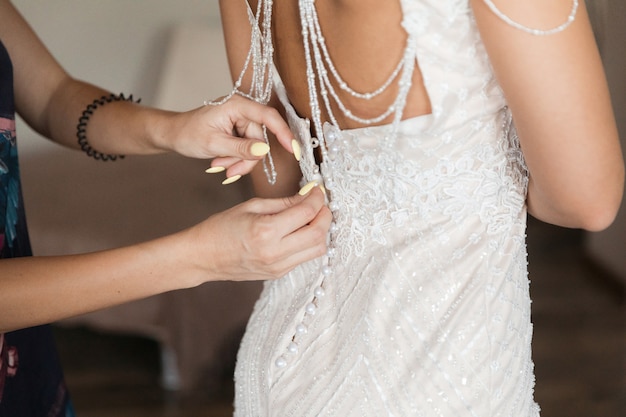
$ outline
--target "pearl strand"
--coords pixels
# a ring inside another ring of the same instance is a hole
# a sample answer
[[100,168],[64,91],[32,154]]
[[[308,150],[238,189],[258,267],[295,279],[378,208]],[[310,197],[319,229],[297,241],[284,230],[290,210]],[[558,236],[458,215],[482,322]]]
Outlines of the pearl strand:
[[537,36],[545,36],[561,32],[571,25],[575,19],[579,4],[578,0],[573,0],[572,8],[565,22],[551,29],[545,30],[536,29],[525,26],[515,21],[499,10],[492,0],[483,0],[486,5],[502,20],[506,23],[515,28],[530,34]]
[[[386,90],[398,75],[402,67],[403,61],[401,60],[387,80],[377,89],[371,92],[360,93],[350,87],[346,81],[341,76],[336,69],[328,51],[319,21],[319,19],[315,8],[313,7],[311,11],[314,18],[312,19],[317,37],[320,41],[320,46],[324,59],[324,60],[340,89],[347,92],[354,97],[367,100],[376,97]],[[326,72],[322,73],[326,76]],[[325,77],[327,81],[329,79]]]
[[380,122],[392,114],[396,113],[396,119],[399,119],[411,86],[411,77],[406,77],[407,71],[403,71],[403,82],[399,82],[399,90],[396,98],[386,110],[377,116],[370,118],[365,118],[354,115],[352,111],[345,106],[328,76],[329,69],[341,89],[350,93],[352,96],[366,100],[370,100],[385,91],[397,77],[401,70],[410,66],[412,75],[416,55],[407,53],[411,48],[411,39],[409,39],[402,58],[390,76],[378,89],[368,93],[359,93],[348,86],[338,73],[327,50],[315,6],[315,0],[300,0],[301,23],[304,42],[312,117],[320,139],[323,143],[323,134],[321,134],[321,120],[315,120],[319,112],[319,107],[315,84],[315,75],[319,81],[320,92],[327,112],[332,123],[337,125],[336,119],[333,113],[328,94],[331,96],[343,114],[350,119],[365,125],[369,125]]
[[[230,93],[219,100],[205,101],[203,105],[210,105],[215,106],[223,104],[235,95],[239,95],[262,104],[267,104],[271,97],[273,89],[273,83],[271,65],[273,58],[273,45],[271,33],[271,18],[273,6],[273,0],[260,0],[254,15],[250,12],[248,16],[251,28],[251,34],[250,47],[246,56],[243,67]],[[263,169],[268,182],[272,185],[276,183],[277,175],[271,151],[263,159]],[[249,92],[244,92],[240,90],[243,80],[249,69],[252,61],[252,78]],[[269,140],[266,125],[262,126],[264,140],[269,146]],[[261,11],[263,11],[264,20],[260,22]]]

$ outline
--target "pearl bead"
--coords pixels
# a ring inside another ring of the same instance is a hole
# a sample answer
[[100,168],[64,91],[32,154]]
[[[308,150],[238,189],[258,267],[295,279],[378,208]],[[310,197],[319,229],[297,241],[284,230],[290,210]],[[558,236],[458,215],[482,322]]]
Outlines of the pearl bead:
[[311,315],[315,315],[317,308],[317,307],[314,303],[310,303],[306,305],[305,310],[307,314]]
[[303,324],[301,323],[296,326],[296,333],[301,334],[306,334],[308,330],[306,326]]
[[291,353],[294,354],[298,353],[299,348],[297,344],[295,342],[291,342],[288,346],[287,350]]
[[275,364],[278,368],[283,368],[287,366],[287,362],[285,358],[281,356],[276,359]]
[[318,299],[324,297],[325,293],[325,291],[322,287],[318,286],[314,291],[314,294]]
[[326,265],[322,267],[322,274],[326,277],[330,276],[332,273],[332,269],[327,265]]

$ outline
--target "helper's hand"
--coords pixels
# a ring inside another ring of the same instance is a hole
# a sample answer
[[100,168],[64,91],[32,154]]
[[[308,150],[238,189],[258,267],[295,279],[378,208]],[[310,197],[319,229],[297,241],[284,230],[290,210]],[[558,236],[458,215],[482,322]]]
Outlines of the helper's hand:
[[287,124],[276,109],[260,104],[248,99],[235,95],[223,104],[215,106],[207,105],[188,112],[175,114],[171,120],[172,124],[168,130],[172,133],[167,147],[182,155],[198,158],[218,158],[211,163],[216,173],[221,168],[226,171],[227,177],[247,174],[270,150],[264,139],[262,125],[266,126],[269,132],[273,133],[281,144],[288,152],[293,153],[293,136]]
[[238,281],[275,279],[284,275],[299,264],[321,256],[327,251],[326,236],[331,223],[331,211],[326,207],[324,195],[318,186],[304,196],[297,195],[289,198],[271,199],[253,199],[211,217],[204,222],[188,230],[191,235],[191,253],[200,272],[198,278],[200,283],[212,280],[233,280]]

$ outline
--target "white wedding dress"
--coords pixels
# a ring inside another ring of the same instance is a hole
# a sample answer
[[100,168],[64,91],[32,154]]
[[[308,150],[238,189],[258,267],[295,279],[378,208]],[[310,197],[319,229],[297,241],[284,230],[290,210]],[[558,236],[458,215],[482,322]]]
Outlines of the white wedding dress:
[[[267,282],[250,319],[237,359],[235,415],[242,417],[279,416],[426,416],[537,417],[540,409],[533,399],[534,376],[531,355],[532,330],[525,240],[527,171],[502,91],[495,80],[467,0],[403,0],[403,23],[421,69],[432,106],[432,114],[400,121],[394,133],[392,125],[346,130],[327,123],[323,126],[327,156],[320,169],[334,215],[329,256],[302,265],[280,280]],[[299,118],[288,100],[280,78],[275,74],[275,89],[287,109],[288,121],[305,151],[301,163],[305,182],[314,178],[316,167],[311,144],[310,121]]]

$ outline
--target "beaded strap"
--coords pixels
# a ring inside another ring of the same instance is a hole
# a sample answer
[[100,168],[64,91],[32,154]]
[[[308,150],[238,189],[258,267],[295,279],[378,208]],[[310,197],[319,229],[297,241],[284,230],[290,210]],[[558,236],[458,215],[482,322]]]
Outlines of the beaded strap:
[[575,19],[579,4],[578,0],[573,0],[572,8],[565,22],[553,28],[545,30],[527,27],[515,21],[499,10],[492,0],[483,0],[484,2],[491,10],[497,16],[503,21],[512,27],[533,35],[542,36],[550,35],[556,33],[561,32],[571,25]]
[[[204,101],[204,105],[218,106],[223,104],[236,94],[265,105],[269,102],[273,91],[272,73],[273,47],[271,25],[271,17],[273,5],[273,0],[260,0],[257,5],[256,14],[251,10],[248,2],[246,1],[249,21],[251,25],[251,44],[245,60],[243,68],[230,93],[220,99],[208,101]],[[268,183],[274,185],[277,179],[277,174],[275,167],[271,150],[262,160],[263,167]],[[244,92],[240,90],[244,77],[247,73],[251,63],[252,65],[252,78],[249,92]],[[269,141],[266,126],[262,125],[264,140],[269,145]]]
[[123,93],[118,95],[112,94],[96,99],[90,104],[86,108],[82,113],[77,126],[77,136],[80,147],[87,155],[96,159],[97,160],[106,161],[110,160],[114,161],[119,158],[123,159],[125,155],[116,155],[104,154],[93,149],[88,142],[86,135],[86,128],[91,116],[97,108],[109,103],[117,101],[128,101],[137,103],[141,103],[141,99],[134,100],[132,94],[128,97],[125,97]]

